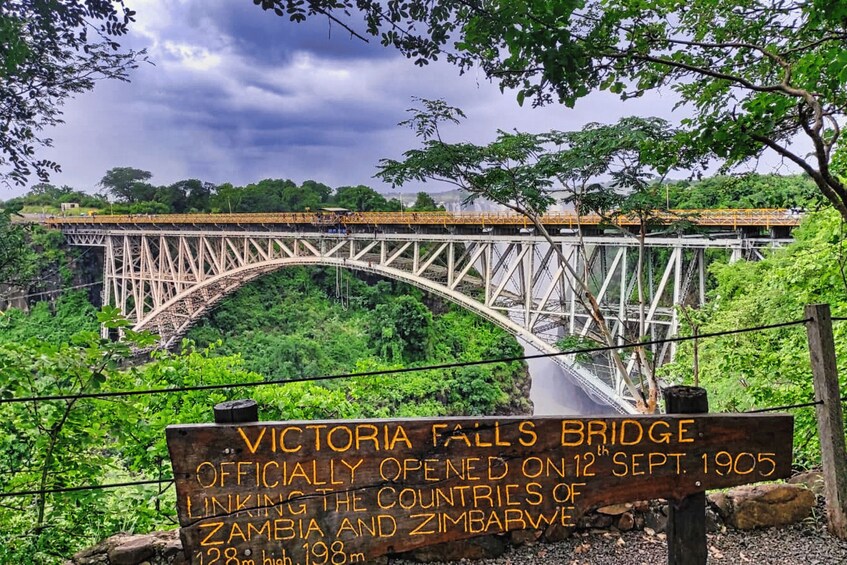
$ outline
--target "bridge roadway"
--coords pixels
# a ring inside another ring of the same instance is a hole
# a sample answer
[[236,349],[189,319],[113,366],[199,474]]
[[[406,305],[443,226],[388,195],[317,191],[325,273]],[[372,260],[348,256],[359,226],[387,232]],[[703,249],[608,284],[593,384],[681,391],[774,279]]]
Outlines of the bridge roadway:
[[[45,219],[46,224],[61,227],[74,225],[157,226],[171,225],[218,226],[326,226],[339,225],[351,228],[374,227],[476,227],[530,228],[533,224],[524,216],[509,212],[405,212],[317,212],[218,214],[148,214],[72,216]],[[738,229],[755,229],[790,228],[799,225],[801,215],[785,209],[715,209],[711,210],[679,210],[661,211],[654,214],[650,225],[658,226],[684,221],[703,228]],[[597,227],[606,223],[601,217],[593,214],[580,216],[573,212],[551,212],[541,217],[544,227],[557,228]],[[633,228],[640,224],[638,217],[622,217],[615,220],[615,225]]]
[[[655,340],[677,335],[679,304],[702,305],[705,301],[706,249],[723,249],[731,260],[758,259],[766,248],[786,244],[800,217],[783,210],[703,211],[689,220],[699,225],[693,233],[681,234],[664,226],[652,226],[644,245],[644,307],[637,305],[636,263],[639,252],[638,238],[625,236],[633,226],[624,222],[622,230],[604,230],[597,217],[578,218],[568,213],[552,213],[541,220],[556,242],[556,249],[534,232],[523,217],[512,214],[384,213],[201,214],[185,215],[86,216],[47,219],[46,223],[62,230],[69,245],[103,248],[104,268],[103,302],[119,307],[136,329],[157,331],[164,346],[171,346],[223,298],[257,277],[291,265],[322,266],[363,271],[411,284],[455,303],[486,318],[542,352],[557,352],[556,342],[566,335],[597,337],[596,323],[583,307],[576,277],[588,281],[605,313],[613,334],[621,343],[638,333],[642,316],[648,334]],[[625,413],[633,410],[631,393],[609,367],[556,357],[566,374],[593,398]],[[672,358],[673,344],[653,348],[654,358],[660,361]]]

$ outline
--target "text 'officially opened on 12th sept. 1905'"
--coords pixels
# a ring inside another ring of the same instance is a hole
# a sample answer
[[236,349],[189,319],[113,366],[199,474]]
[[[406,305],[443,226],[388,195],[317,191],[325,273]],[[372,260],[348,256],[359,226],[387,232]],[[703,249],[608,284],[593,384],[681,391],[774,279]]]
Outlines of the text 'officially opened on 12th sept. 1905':
[[677,498],[702,490],[782,478],[790,473],[793,419],[784,415],[705,415],[596,418],[500,418],[368,421],[275,422],[243,424],[170,426],[167,435],[176,481],[182,537],[194,565],[344,565],[440,542],[514,530],[573,526],[582,512],[596,505],[661,497]]

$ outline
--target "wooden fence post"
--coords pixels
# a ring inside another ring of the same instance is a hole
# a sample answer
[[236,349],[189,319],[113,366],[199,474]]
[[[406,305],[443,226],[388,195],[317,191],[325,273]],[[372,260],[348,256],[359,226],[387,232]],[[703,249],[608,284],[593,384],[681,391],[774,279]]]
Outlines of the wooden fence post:
[[214,415],[215,423],[219,424],[236,423],[245,423],[258,421],[258,406],[255,400],[248,399],[222,402],[214,406]]
[[847,451],[845,447],[845,440],[842,409],[830,310],[829,304],[816,304],[805,306],[805,314],[808,321],[806,325],[814,384],[817,423],[820,442],[828,525],[830,532],[841,539],[847,539]]
[[[706,527],[705,522],[706,492],[702,491],[677,500],[668,500],[668,522],[667,529],[668,551],[668,565],[706,565],[707,559]],[[674,386],[663,390],[667,415],[708,413],[708,400],[706,390],[698,387]]]

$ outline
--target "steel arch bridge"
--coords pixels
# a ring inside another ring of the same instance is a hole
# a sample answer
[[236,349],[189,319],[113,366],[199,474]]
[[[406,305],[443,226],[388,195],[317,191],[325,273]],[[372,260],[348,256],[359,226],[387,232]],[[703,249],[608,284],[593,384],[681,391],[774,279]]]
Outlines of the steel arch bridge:
[[[437,219],[423,214],[368,223],[374,217],[297,214],[268,215],[95,217],[55,219],[47,222],[62,229],[69,245],[101,247],[104,251],[103,303],[117,306],[137,329],[158,332],[163,346],[171,346],[222,299],[255,278],[288,266],[324,266],[362,271],[404,282],[442,297],[480,315],[543,352],[557,353],[556,341],[566,335],[595,336],[595,322],[582,307],[574,276],[587,277],[620,344],[639,319],[635,272],[638,240],[582,227],[576,229],[549,222],[559,254],[518,217],[501,215],[499,224],[471,215],[438,215]],[[786,238],[748,237],[736,231],[686,236],[656,234],[645,241],[646,322],[651,336],[657,340],[677,334],[679,321],[676,305],[705,303],[706,249],[724,249],[735,259],[759,256],[761,248],[786,242]],[[570,359],[556,358],[560,365],[591,396],[625,413],[633,410],[632,400],[616,373],[583,366]],[[658,360],[672,357],[671,344],[653,350]]]

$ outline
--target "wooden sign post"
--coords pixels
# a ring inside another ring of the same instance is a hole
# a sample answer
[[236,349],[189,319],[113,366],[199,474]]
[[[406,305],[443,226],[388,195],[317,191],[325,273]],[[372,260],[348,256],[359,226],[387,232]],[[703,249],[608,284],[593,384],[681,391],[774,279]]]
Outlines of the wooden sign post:
[[192,565],[345,565],[441,542],[519,529],[543,530],[554,525],[573,526],[584,511],[598,505],[656,498],[680,499],[703,490],[787,477],[790,473],[793,419],[787,415],[696,415],[578,418],[458,418],[356,421],[315,421],[180,425],[168,427],[167,438],[174,470],[182,542]]

